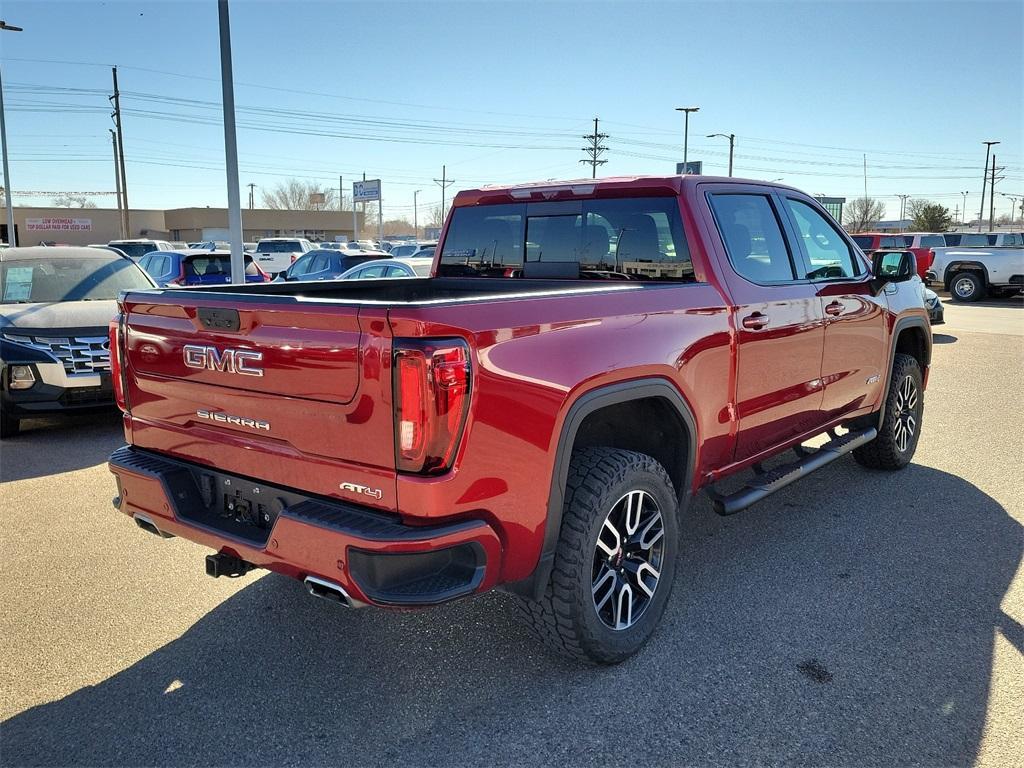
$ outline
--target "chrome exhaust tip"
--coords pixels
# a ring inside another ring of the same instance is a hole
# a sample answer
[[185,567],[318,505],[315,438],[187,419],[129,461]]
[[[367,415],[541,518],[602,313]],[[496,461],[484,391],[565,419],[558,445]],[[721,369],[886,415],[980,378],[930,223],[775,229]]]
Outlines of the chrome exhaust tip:
[[138,527],[150,533],[158,536],[162,538],[173,538],[174,534],[168,533],[161,531],[149,517],[141,514],[134,514],[133,519]]
[[364,607],[364,603],[352,599],[340,585],[314,576],[307,576],[303,582],[309,594],[315,597],[349,608]]

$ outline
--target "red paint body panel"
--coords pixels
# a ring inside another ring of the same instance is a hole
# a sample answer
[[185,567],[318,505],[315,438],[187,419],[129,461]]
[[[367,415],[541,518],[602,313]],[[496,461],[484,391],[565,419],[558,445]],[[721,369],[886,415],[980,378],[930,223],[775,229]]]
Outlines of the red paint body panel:
[[[332,300],[298,284],[287,290],[309,292],[307,297],[282,296],[276,284],[248,288],[243,301],[226,291],[159,291],[129,294],[122,302],[126,330],[127,440],[137,448],[310,494],[396,513],[411,527],[460,520],[484,521],[472,536],[487,554],[486,576],[478,589],[529,578],[541,556],[559,438],[569,411],[582,395],[608,385],[644,378],[667,382],[689,407],[697,434],[690,492],[840,422],[879,408],[897,317],[924,314],[919,290],[872,291],[869,276],[838,282],[757,286],[733,271],[703,193],[724,185],[773,190],[774,185],[705,177],[594,180],[461,192],[454,206],[593,197],[677,196],[697,282],[648,284],[565,281],[565,289],[542,292],[516,291],[527,281],[507,280],[507,295],[431,301],[388,301],[365,294]],[[403,339],[458,338],[469,346],[471,367],[468,415],[451,469],[435,477],[396,472],[392,354]],[[166,508],[159,483],[115,468],[126,494],[122,512],[152,515],[162,529],[293,576],[311,574],[338,581],[367,601],[336,562],[353,542],[336,533],[288,519],[274,529],[275,549],[260,549],[178,520]],[[181,350],[186,344],[263,353],[261,377],[185,367]],[[239,330],[207,331],[196,318],[199,306],[238,311]],[[200,410],[269,423],[268,429],[202,419]],[[769,317],[762,329],[745,329],[743,319],[755,312]],[[395,547],[433,549],[451,542],[422,541]],[[353,484],[379,492],[379,498],[351,493]]]

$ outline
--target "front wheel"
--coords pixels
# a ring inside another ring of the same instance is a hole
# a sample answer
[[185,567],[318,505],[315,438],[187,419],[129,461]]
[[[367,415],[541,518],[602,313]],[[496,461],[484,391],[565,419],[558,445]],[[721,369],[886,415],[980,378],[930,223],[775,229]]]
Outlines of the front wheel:
[[981,300],[985,295],[985,289],[984,282],[980,274],[976,272],[961,272],[956,274],[950,284],[950,289],[951,297],[956,300],[966,302],[972,302]]
[[885,405],[885,415],[876,439],[853,451],[854,459],[863,466],[876,469],[899,470],[909,464],[913,457],[920,435],[924,406],[921,368],[916,359],[910,355],[898,353],[895,358]]
[[561,532],[549,581],[540,601],[521,600],[527,622],[544,643],[558,652],[584,662],[606,664],[619,663],[635,653],[649,638],[661,618],[672,587],[678,547],[678,502],[674,488],[663,466],[648,455],[619,449],[587,448],[574,453],[567,482]]

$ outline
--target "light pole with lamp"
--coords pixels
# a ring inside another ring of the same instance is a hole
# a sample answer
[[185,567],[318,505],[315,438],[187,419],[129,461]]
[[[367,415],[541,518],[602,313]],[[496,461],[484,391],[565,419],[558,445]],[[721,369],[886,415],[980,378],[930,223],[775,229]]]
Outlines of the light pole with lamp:
[[735,134],[731,134],[716,133],[714,134],[710,134],[705,137],[710,138],[719,137],[726,138],[729,142],[729,153],[728,176],[733,177],[733,160],[734,150]]
[[960,193],[964,198],[962,211],[961,216],[961,227],[965,225],[966,215],[966,203],[969,192],[967,191],[963,191]]
[[681,107],[675,109],[678,111],[683,112],[685,116],[684,129],[684,152],[683,167],[684,173],[688,173],[688,167],[687,163],[688,157],[688,122],[690,113],[699,111],[699,107]]
[[[3,171],[8,234],[8,244],[13,247],[17,245],[12,201],[11,180],[9,171],[8,148],[6,133],[5,114],[3,100],[2,73],[0,73],[0,143],[2,143],[2,165]],[[22,28],[10,25],[0,19],[0,31],[22,32]]]

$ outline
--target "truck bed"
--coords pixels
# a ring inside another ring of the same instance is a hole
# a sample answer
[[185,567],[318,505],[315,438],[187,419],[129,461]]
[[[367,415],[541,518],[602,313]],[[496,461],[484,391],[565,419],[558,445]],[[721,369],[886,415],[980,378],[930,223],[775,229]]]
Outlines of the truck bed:
[[[223,296],[236,300],[266,300],[283,299],[302,302],[335,302],[347,304],[382,305],[420,305],[528,298],[532,296],[550,296],[637,290],[656,288],[661,286],[631,282],[583,280],[546,280],[515,278],[467,278],[438,277],[419,279],[392,279],[337,281],[282,282],[158,289],[159,293],[166,296],[180,295],[193,300],[198,292],[212,298]],[[674,283],[666,283],[664,287],[673,287]]]

